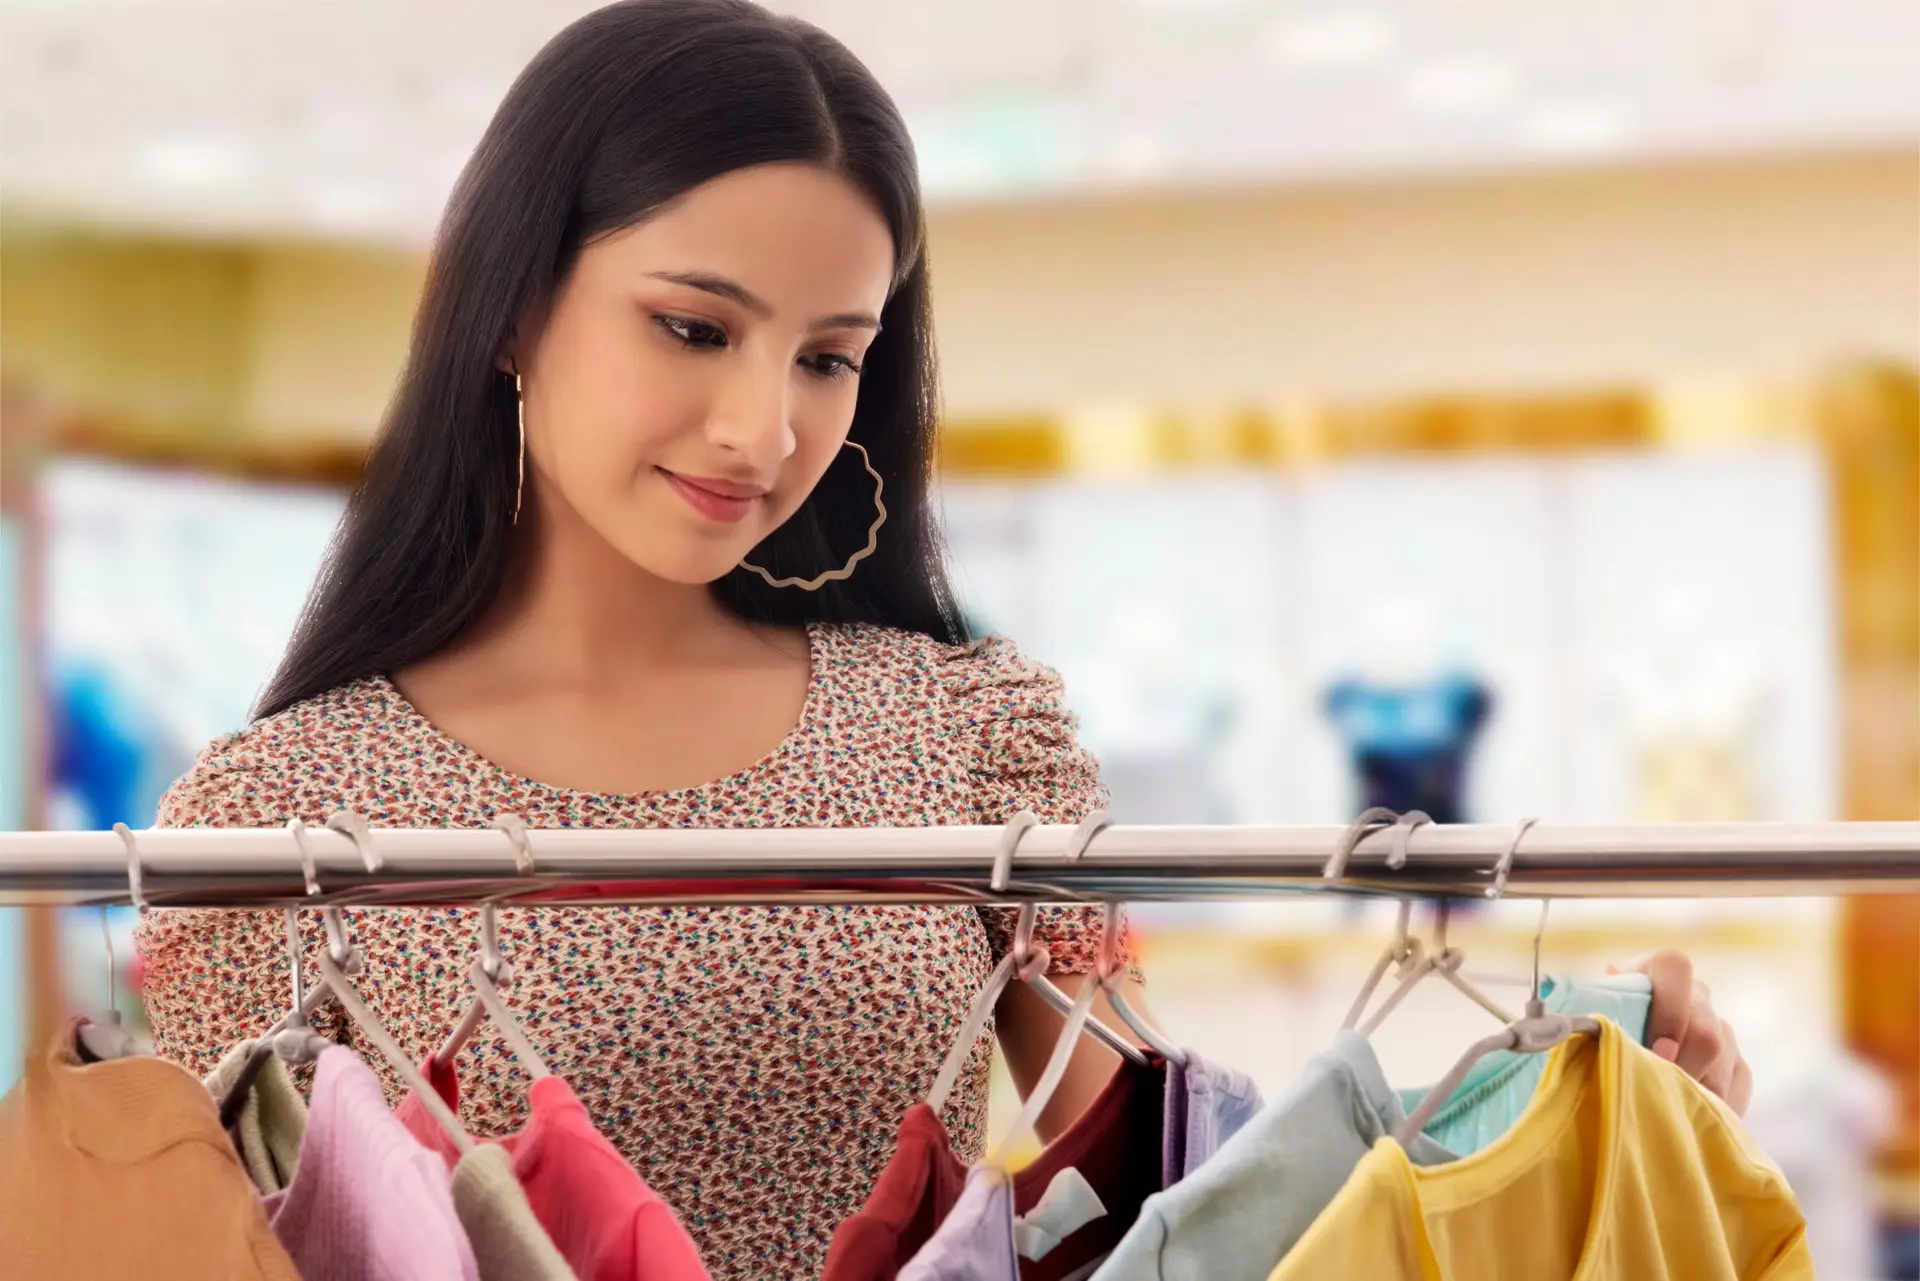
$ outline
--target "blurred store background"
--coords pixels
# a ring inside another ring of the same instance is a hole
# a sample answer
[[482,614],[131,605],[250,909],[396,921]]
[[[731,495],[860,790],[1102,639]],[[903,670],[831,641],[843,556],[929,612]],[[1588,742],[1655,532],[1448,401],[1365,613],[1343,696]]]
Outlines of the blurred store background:
[[[1909,0],[1377,0],[799,0],[790,4],[868,58],[913,121],[927,185],[947,419],[941,475],[955,563],[972,617],[1063,670],[1124,822],[1341,822],[1370,800],[1466,820],[1920,819],[1920,6]],[[439,204],[512,75],[584,2],[5,0],[0,5],[0,440],[0,825],[140,826],[203,741],[242,724],[281,647],[395,377]],[[1920,909],[1913,901],[1723,901],[1557,908],[1545,942],[1549,966],[1586,973],[1664,943],[1691,948],[1757,1069],[1753,1124],[1802,1193],[1825,1277],[1920,1274]],[[1247,1068],[1274,1094],[1330,1035],[1389,927],[1376,909],[1295,903],[1138,911],[1158,1014],[1180,1037]],[[1442,991],[1380,1033],[1390,1068],[1430,1080],[1481,1027]],[[1533,914],[1496,907],[1455,928],[1482,970],[1520,972]],[[100,925],[71,922],[76,970],[102,972]],[[0,1076],[14,1067],[12,983],[0,981]],[[109,920],[124,967],[130,921]]]

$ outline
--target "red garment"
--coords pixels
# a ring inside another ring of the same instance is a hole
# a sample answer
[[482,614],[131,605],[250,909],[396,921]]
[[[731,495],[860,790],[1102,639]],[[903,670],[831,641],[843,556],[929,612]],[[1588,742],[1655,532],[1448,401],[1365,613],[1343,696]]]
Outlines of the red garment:
[[[1108,1213],[1077,1230],[1040,1260],[1020,1260],[1021,1281],[1060,1281],[1111,1252],[1136,1220],[1145,1197],[1161,1189],[1167,1066],[1156,1058],[1147,1067],[1124,1061],[1103,1090],[1069,1129],[1012,1177],[1016,1213],[1029,1212],[1061,1170],[1076,1167],[1096,1192]],[[965,1185],[968,1166],[955,1155],[943,1125],[931,1108],[922,1103],[909,1111],[900,1128],[899,1144],[863,1209],[838,1225],[828,1251],[822,1281],[891,1281],[929,1239],[957,1201]]]
[[[671,1210],[595,1128],[586,1109],[564,1079],[551,1076],[534,1082],[529,1090],[530,1120],[520,1132],[494,1141],[507,1149],[536,1218],[581,1281],[711,1281],[694,1243]],[[459,1157],[448,1135],[411,1093],[395,1112],[410,1134],[453,1166]],[[450,1108],[458,1112],[459,1088],[455,1069],[430,1060],[421,1070]]]

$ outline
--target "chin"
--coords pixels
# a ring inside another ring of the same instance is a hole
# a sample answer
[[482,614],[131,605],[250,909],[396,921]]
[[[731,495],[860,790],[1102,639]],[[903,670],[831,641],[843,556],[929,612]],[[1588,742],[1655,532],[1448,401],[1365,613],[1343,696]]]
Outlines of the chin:
[[656,578],[669,582],[686,585],[704,585],[713,583],[730,572],[747,552],[699,544],[662,548],[657,542],[645,547],[622,546],[621,551],[629,561]]

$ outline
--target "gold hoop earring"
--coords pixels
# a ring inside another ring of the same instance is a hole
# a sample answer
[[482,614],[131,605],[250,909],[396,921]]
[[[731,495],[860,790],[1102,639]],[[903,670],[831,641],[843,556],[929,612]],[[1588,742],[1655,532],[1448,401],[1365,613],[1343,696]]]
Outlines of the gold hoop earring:
[[842,446],[858,451],[867,472],[874,480],[874,503],[877,515],[869,529],[866,546],[858,551],[839,569],[830,570],[810,579],[792,577],[777,579],[766,569],[742,560],[739,567],[759,575],[769,586],[777,588],[795,587],[805,591],[817,591],[827,582],[844,580],[851,577],[857,564],[871,555],[877,548],[877,535],[888,516],[882,497],[884,484],[883,478],[873,466],[865,447],[848,439]]
[[516,496],[512,519],[512,523],[517,526],[523,503],[526,444],[526,436],[524,420],[524,407],[521,376],[516,372],[514,376],[514,383],[516,395],[516,412],[518,431],[518,448],[516,474]]

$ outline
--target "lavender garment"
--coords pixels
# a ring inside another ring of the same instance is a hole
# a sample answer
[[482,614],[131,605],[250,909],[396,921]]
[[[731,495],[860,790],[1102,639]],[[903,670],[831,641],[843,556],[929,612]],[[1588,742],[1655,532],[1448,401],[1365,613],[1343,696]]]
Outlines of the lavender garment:
[[1013,1184],[1004,1170],[978,1165],[969,1172],[962,1194],[933,1236],[898,1273],[897,1281],[1018,1281],[1020,1270],[1014,1234],[1015,1208]]
[[335,1046],[319,1056],[298,1165],[288,1187],[263,1199],[274,1233],[305,1281],[479,1281],[471,1246],[455,1212],[445,1163],[415,1142],[387,1106],[377,1075],[349,1049]]
[[[1182,1157],[1177,1173],[1165,1179],[1168,1187],[1197,1171],[1265,1105],[1258,1089],[1248,1076],[1187,1051],[1188,1062],[1183,1068],[1170,1069],[1170,1079],[1177,1073],[1183,1087],[1183,1098],[1178,1110],[1178,1122],[1183,1129]],[[1175,1110],[1169,1109],[1168,1122],[1170,1132],[1175,1124]]]

